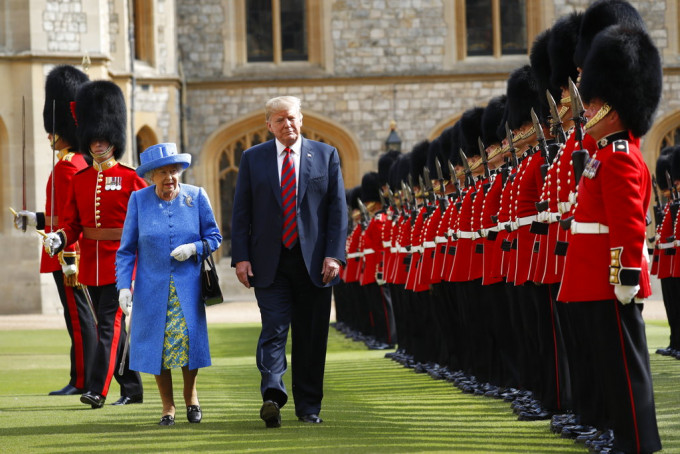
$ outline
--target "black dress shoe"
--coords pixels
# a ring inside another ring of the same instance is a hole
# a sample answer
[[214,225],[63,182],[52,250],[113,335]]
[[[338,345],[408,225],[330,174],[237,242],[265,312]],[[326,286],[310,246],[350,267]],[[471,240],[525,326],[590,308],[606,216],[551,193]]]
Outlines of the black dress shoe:
[[82,403],[91,405],[93,409],[101,408],[104,404],[106,398],[98,394],[89,391],[81,395],[80,400]]
[[71,395],[82,394],[84,390],[80,389],[77,388],[69,384],[68,383],[65,387],[60,390],[50,392],[48,395]]
[[143,395],[137,395],[133,396],[122,396],[115,402],[110,405],[117,405],[115,406],[123,405],[139,403],[143,403]]
[[170,426],[175,424],[174,417],[173,415],[166,415],[162,416],[158,424],[161,426]]
[[266,400],[263,404],[260,410],[260,417],[265,423],[267,428],[277,428],[281,426],[281,421],[280,410],[279,405],[275,402],[271,400]]
[[324,421],[316,414],[307,414],[309,415],[300,416],[298,419],[299,421],[307,423],[318,424],[322,423]]
[[202,413],[201,409],[199,405],[189,405],[191,406],[187,406],[187,418],[190,423],[200,423],[202,419]]

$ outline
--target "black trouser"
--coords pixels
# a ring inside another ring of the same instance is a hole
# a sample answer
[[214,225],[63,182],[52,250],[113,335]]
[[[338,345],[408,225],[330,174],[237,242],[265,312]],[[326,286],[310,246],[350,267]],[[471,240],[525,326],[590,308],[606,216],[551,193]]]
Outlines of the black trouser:
[[670,338],[669,347],[676,350],[680,350],[680,303],[678,299],[680,296],[680,278],[670,277],[660,279],[660,280],[664,304],[670,329]]
[[[98,340],[90,382],[89,391],[107,397],[112,377],[120,384],[122,396],[134,396],[143,394],[143,390],[141,378],[138,372],[129,369],[129,351],[124,360],[125,364],[123,374],[119,374],[119,368],[127,336],[125,325],[125,316],[119,307],[117,290],[115,284],[88,287],[96,312],[98,324]],[[141,319],[138,323],[145,323]]]
[[58,292],[63,309],[64,318],[69,336],[71,340],[70,355],[70,376],[69,385],[79,389],[87,389],[93,364],[97,343],[97,329],[93,312],[94,308],[90,306],[86,294],[87,290],[81,287],[65,286],[63,272],[59,270],[52,273]]
[[286,354],[285,350],[289,327],[291,331],[292,392],[295,404],[296,417],[320,413],[323,394],[323,385],[331,303],[331,287],[318,287],[310,280],[299,243],[289,250],[283,246],[274,282],[268,287],[255,287],[255,293],[262,318],[262,330],[258,341],[256,362],[261,374],[261,392],[263,400],[274,400],[281,407],[287,402],[288,396],[282,378],[287,368]]

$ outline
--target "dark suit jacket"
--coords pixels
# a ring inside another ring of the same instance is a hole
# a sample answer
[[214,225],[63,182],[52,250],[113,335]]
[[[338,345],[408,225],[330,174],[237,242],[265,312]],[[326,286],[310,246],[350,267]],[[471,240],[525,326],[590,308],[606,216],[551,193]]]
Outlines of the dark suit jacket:
[[[255,287],[267,287],[273,282],[280,256],[282,237],[283,212],[275,141],[271,140],[246,150],[241,158],[234,202],[232,222],[232,266],[241,261],[250,261],[254,276],[250,284]],[[313,283],[319,287],[323,286],[321,273],[324,257],[331,257],[345,262],[345,246],[347,219],[347,211],[344,187],[337,150],[326,144],[302,138],[297,199],[298,212],[297,223],[300,244],[307,270]],[[338,277],[328,285],[338,283]]]

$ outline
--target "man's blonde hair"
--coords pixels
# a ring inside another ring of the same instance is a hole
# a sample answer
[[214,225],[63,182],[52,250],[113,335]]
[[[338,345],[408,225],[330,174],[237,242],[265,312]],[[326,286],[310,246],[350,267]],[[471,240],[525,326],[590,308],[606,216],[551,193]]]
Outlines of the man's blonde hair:
[[265,118],[267,122],[268,122],[272,113],[291,108],[297,111],[297,112],[302,118],[301,109],[301,101],[299,98],[292,96],[280,96],[268,100],[265,105]]

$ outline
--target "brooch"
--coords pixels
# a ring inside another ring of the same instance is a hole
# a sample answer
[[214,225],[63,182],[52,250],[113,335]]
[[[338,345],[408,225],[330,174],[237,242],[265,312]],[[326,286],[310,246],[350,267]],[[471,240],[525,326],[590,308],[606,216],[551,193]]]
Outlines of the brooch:
[[193,200],[191,196],[187,195],[186,197],[185,195],[185,204],[186,206],[191,207],[193,206]]

